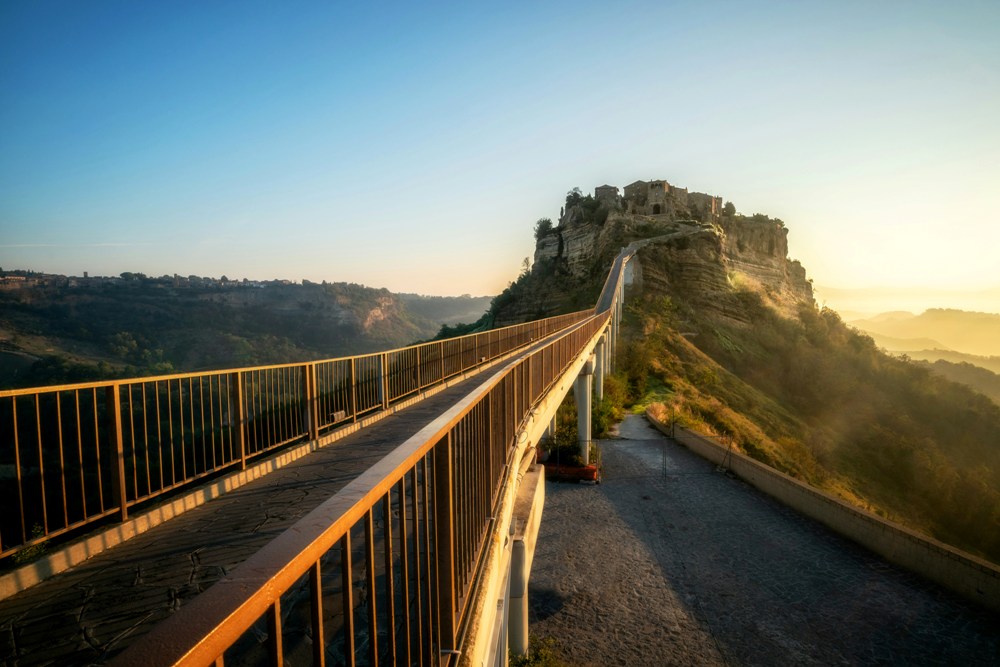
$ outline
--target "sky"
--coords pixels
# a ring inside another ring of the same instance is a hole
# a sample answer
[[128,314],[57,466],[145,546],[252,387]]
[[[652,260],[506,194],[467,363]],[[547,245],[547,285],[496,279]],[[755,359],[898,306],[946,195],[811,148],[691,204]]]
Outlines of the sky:
[[872,288],[934,292],[937,306],[959,305],[963,294],[1000,286],[1000,2],[984,2],[556,2],[451,3],[38,1],[0,0],[0,266],[75,275],[164,274],[345,281],[423,294],[495,294],[517,275],[523,258],[533,253],[532,225],[541,217],[556,218],[567,190],[656,178],[732,201],[739,212],[779,216],[789,228],[789,252],[830,295]]

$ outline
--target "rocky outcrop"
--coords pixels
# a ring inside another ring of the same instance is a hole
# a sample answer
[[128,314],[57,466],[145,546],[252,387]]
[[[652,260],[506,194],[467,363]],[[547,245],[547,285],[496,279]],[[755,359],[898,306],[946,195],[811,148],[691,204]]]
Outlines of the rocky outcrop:
[[[613,256],[624,246],[633,243],[640,247],[635,265],[635,278],[646,289],[682,297],[685,302],[732,319],[747,321],[748,317],[740,306],[737,292],[744,290],[756,291],[767,302],[782,311],[793,312],[802,303],[813,303],[812,287],[801,264],[787,257],[787,230],[781,222],[762,216],[747,217],[733,214],[708,215],[705,222],[679,218],[672,214],[638,215],[625,212],[621,207],[602,217],[583,206],[571,206],[561,217],[559,225],[537,240],[531,276],[541,279],[557,275],[582,285],[602,277]],[[533,303],[519,305],[518,310],[549,311],[565,306],[549,278],[547,289],[526,287],[524,297],[534,290]]]

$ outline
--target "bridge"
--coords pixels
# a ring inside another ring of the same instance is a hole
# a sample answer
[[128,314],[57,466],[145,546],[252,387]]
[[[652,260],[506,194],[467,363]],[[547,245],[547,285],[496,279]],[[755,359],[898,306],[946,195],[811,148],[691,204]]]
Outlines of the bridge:
[[[508,646],[517,654],[527,647],[528,590],[545,491],[534,448],[552,427],[556,410],[571,389],[577,401],[581,458],[590,454],[590,404],[614,358],[628,264],[637,249],[635,244],[618,254],[594,309],[477,334],[367,355],[305,363],[0,392],[0,557],[25,563],[0,576],[0,660],[5,664],[227,665],[260,664],[504,665]],[[735,476],[873,550],[994,610],[1000,607],[1000,569],[851,507],[694,433],[670,431],[674,441]],[[943,656],[1000,656],[994,613],[940,601],[939,591],[880,601],[886,611],[899,599],[931,599],[941,617],[961,620],[948,626]],[[710,506],[736,507],[731,495],[720,502],[688,499],[691,526],[730,526],[733,521],[705,521]],[[681,581],[719,559],[717,546],[703,545],[671,579]],[[645,436],[631,446],[646,467],[650,446],[661,448],[664,480],[668,469],[666,449]],[[797,583],[788,571],[769,577],[779,589],[813,590],[815,579]],[[660,530],[674,530],[678,507],[655,510]],[[651,501],[634,477],[622,483],[642,506]],[[648,622],[671,602],[652,598],[643,613]],[[905,621],[911,630],[943,631],[933,617],[924,626]],[[729,541],[727,563],[733,563],[732,530],[721,531]],[[757,562],[758,574],[771,564],[773,551]],[[866,599],[874,594],[866,575],[861,578]],[[586,546],[572,550],[590,564]],[[646,552],[642,544],[630,546],[632,556]],[[847,571],[836,580],[859,579]]]
[[[616,258],[594,309],[448,340],[334,360],[0,392],[0,557],[29,563],[0,577],[0,623],[7,643],[5,658],[20,664],[112,662],[116,664],[327,664],[505,664],[508,642],[519,651],[527,647],[527,581],[545,493],[534,463],[536,443],[554,427],[555,410],[575,385],[583,458],[590,454],[590,398],[614,359],[627,263],[633,252],[626,249]],[[163,581],[147,595],[149,581],[172,576],[180,581]],[[56,639],[69,624],[71,640]]]

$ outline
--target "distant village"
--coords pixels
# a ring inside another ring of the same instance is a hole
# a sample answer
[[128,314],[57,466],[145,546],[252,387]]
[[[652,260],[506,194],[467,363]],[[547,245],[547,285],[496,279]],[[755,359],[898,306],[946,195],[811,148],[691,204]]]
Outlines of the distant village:
[[[270,286],[286,286],[298,283],[287,279],[264,281],[243,279],[234,281],[224,276],[218,278],[195,276],[165,275],[158,277],[150,277],[140,273],[124,272],[117,276],[91,276],[86,271],[82,277],[43,273],[26,270],[5,271],[0,268],[0,290],[16,290],[34,288],[75,288],[84,289],[108,286],[137,286],[179,289],[190,288],[264,288]],[[314,284],[304,279],[301,285]]]

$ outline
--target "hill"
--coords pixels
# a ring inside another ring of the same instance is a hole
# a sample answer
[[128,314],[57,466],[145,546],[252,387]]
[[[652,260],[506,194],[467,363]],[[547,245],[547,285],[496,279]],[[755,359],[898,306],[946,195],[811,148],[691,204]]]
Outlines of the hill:
[[[953,309],[929,309],[918,315],[899,313],[884,314],[870,318],[851,321],[851,325],[874,336],[884,337],[887,349],[899,351],[910,349],[933,349],[938,347],[981,356],[1000,356],[1000,314],[993,313],[971,312]],[[929,339],[940,344],[927,344]],[[912,339],[922,339],[918,343]]]
[[[558,223],[538,221],[534,267],[494,301],[496,319],[507,320],[566,309],[595,293],[612,256],[627,243],[639,248],[633,267],[619,360],[620,374],[608,382],[625,387],[629,401],[640,407],[648,404],[694,428],[730,436],[738,450],[817,487],[967,551],[1000,562],[1000,412],[1000,407],[983,395],[908,361],[882,352],[871,338],[851,328],[833,310],[817,308],[803,267],[788,258],[785,223],[762,215],[744,216],[715,198],[688,192],[657,180],[628,185],[624,196],[586,196],[571,190]],[[925,314],[944,343],[956,340],[955,312]],[[884,325],[912,319],[885,318]]]
[[1000,406],[1000,374],[967,362],[955,363],[940,359],[932,362],[928,361],[917,361],[918,364],[947,379],[963,384],[988,397]]
[[986,357],[939,349],[925,349],[921,350],[903,350],[899,353],[915,361],[926,361],[933,362],[939,360],[947,361],[953,364],[970,364],[989,371],[996,374],[1000,374],[1000,356]]
[[31,386],[120,376],[203,370],[311,360],[389,349],[431,337],[446,323],[480,315],[488,305],[490,297],[432,297],[416,295],[396,295],[385,290],[344,283],[239,282],[191,277],[148,278],[139,274],[125,274],[118,278],[69,278],[62,276],[33,276],[21,273],[27,280],[5,280],[0,293],[0,387]]

